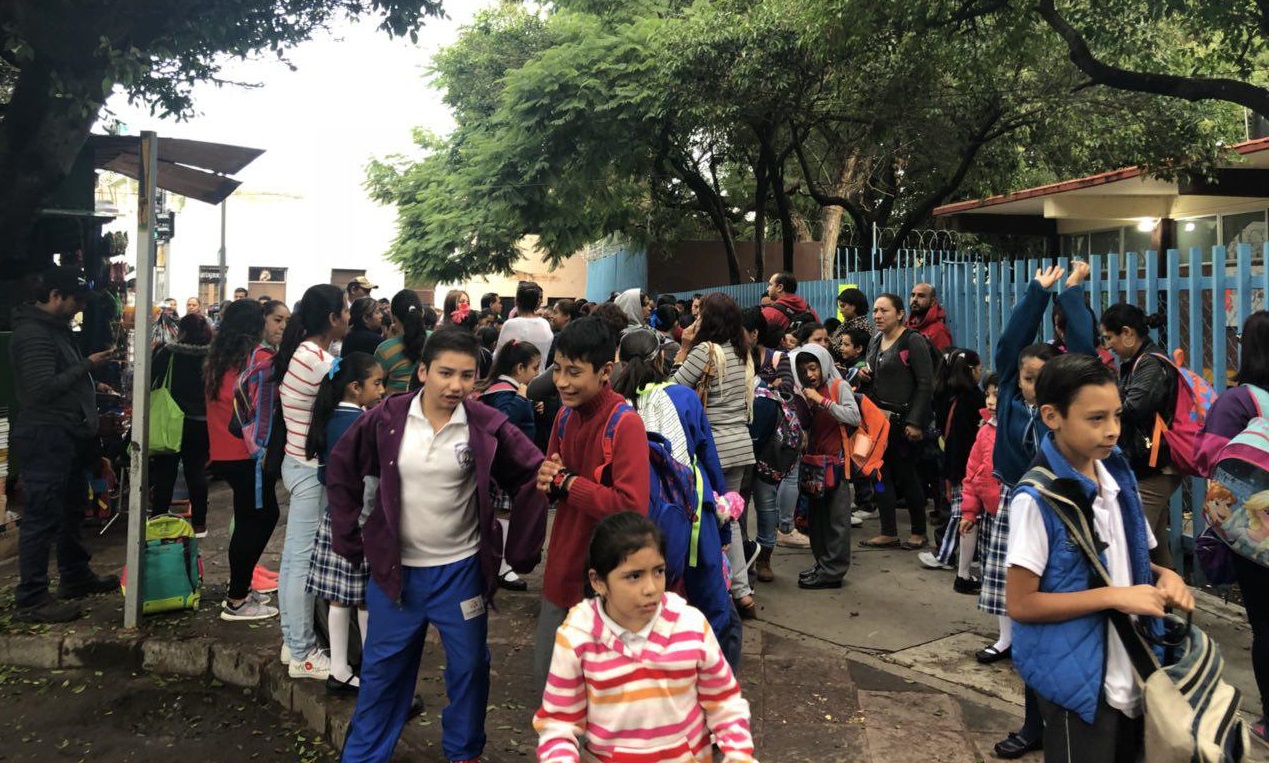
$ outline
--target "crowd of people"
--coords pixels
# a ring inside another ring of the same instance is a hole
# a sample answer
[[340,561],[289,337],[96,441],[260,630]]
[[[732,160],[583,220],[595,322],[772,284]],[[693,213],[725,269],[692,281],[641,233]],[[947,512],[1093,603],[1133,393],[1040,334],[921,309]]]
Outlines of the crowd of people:
[[[723,293],[657,298],[632,288],[599,304],[565,298],[546,305],[539,285],[522,281],[510,306],[499,296],[450,291],[436,310],[409,289],[376,301],[369,280],[310,287],[295,306],[236,293],[210,320],[192,298],[183,317],[156,323],[153,384],[168,386],[185,416],[181,450],[152,457],[152,511],[167,512],[182,468],[195,532],[207,532],[209,471],[229,484],[234,500],[224,621],[281,620],[281,657],[293,679],[322,679],[330,692],[358,694],[343,760],[386,761],[415,706],[414,689],[428,626],[439,629],[445,653],[444,755],[453,762],[480,759],[489,689],[486,607],[497,589],[525,593],[525,578],[546,555],[533,668],[543,699],[535,717],[540,760],[615,759],[631,748],[650,760],[753,759],[747,706],[737,685],[744,621],[753,617],[778,544],[809,554],[796,585],[806,591],[842,588],[856,548],[911,550],[920,565],[953,571],[952,588],[998,619],[999,637],[975,655],[982,664],[1011,659],[1027,686],[1026,722],[994,748],[1001,759],[1043,748],[1051,759],[1128,760],[1141,743],[1141,695],[1118,635],[1084,638],[1112,609],[1145,619],[1194,604],[1169,555],[1167,503],[1183,479],[1156,424],[1173,416],[1180,372],[1149,338],[1157,320],[1130,304],[1111,305],[1098,319],[1085,302],[1087,265],[1038,270],[996,344],[992,372],[976,352],[957,347],[933,285],[917,284],[908,296],[841,290],[837,316],[821,321],[788,272],[772,275],[762,304],[746,307]],[[82,305],[84,283],[68,268],[47,273],[37,299],[16,312],[13,359],[23,411],[14,434],[26,491],[17,618],[41,623],[74,619],[79,609],[50,595],[46,562],[55,539],[63,600],[116,588],[118,579],[93,574],[71,506],[96,425],[92,375],[111,353],[80,357],[69,338],[68,320]],[[1036,468],[1078,485],[1114,585],[1098,594],[1036,484]],[[1244,328],[1238,382],[1213,408],[1211,437],[1234,438],[1257,413],[1246,387],[1269,384],[1269,314],[1261,311]],[[1257,682],[1269,681],[1269,618],[1263,566],[1237,565],[1253,633]],[[245,389],[273,397],[277,431],[258,443],[242,433],[235,399]],[[280,569],[274,574],[258,564],[279,520],[278,480],[290,496]],[[320,644],[313,611],[326,608],[330,643]],[[852,530],[875,518],[880,532],[852,542]],[[1051,305],[1055,342],[1036,342]],[[360,670],[351,666],[349,638],[362,638]],[[1251,731],[1265,739],[1264,718]]]

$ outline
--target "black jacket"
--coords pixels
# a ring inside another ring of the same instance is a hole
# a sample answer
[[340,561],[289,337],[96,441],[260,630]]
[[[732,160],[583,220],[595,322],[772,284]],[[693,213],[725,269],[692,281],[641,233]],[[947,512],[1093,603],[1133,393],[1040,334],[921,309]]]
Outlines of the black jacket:
[[[1162,416],[1165,424],[1171,424],[1176,402],[1177,372],[1171,364],[1158,357],[1163,351],[1152,342],[1146,340],[1133,359],[1121,363],[1119,384],[1123,409],[1119,444],[1138,477],[1150,476],[1171,463],[1169,452],[1161,437],[1155,442],[1154,433],[1157,414]],[[1149,465],[1152,447],[1163,448],[1153,469]]]
[[94,382],[90,374],[89,362],[81,353],[67,319],[52,315],[33,304],[18,306],[13,313],[13,333],[9,357],[13,366],[20,409],[16,424],[23,427],[51,426],[63,429],[80,438],[87,439],[98,435],[98,420]]
[[943,477],[957,487],[964,479],[967,465],[982,419],[981,411],[986,405],[985,395],[977,386],[957,397],[947,393],[935,402],[935,424],[943,438]]
[[169,363],[173,363],[172,372],[171,391],[174,399],[187,418],[206,419],[206,403],[203,370],[209,347],[205,345],[193,345],[178,343],[171,343],[161,347],[156,351],[151,368],[152,390],[164,386]]
[[381,332],[359,327],[349,331],[342,341],[340,357],[346,357],[353,352],[363,352],[373,356],[379,344],[385,340]]
[[[904,424],[910,424],[924,431],[929,425],[933,416],[932,403],[934,375],[928,341],[918,333],[905,328],[899,339],[885,352],[881,352],[882,333],[874,335],[869,344],[866,355],[868,365],[872,372],[873,386],[871,397],[878,406],[890,412],[899,414]],[[892,436],[897,422],[891,420]]]

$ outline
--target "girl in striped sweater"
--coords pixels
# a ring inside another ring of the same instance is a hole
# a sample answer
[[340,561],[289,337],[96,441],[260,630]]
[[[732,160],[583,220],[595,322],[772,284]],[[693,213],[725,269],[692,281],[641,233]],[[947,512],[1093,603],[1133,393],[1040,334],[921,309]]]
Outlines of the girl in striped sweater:
[[637,512],[620,512],[598,523],[590,544],[587,565],[590,586],[597,595],[573,607],[557,634],[547,685],[533,725],[539,734],[538,760],[543,762],[702,763],[714,760],[712,746],[718,746],[727,762],[753,762],[753,743],[749,725],[749,707],[704,616],[677,595],[665,592],[664,542],[655,523]]

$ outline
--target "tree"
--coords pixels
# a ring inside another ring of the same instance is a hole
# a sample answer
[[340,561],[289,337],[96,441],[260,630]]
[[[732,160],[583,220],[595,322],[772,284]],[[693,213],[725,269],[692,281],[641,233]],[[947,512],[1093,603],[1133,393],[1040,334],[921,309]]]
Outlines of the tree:
[[283,58],[285,51],[341,18],[373,14],[388,33],[414,37],[427,16],[440,14],[440,0],[8,0],[0,5],[0,57],[15,71],[11,93],[0,112],[0,261],[26,258],[35,215],[46,199],[68,173],[102,107],[116,86],[164,115],[189,116],[192,110],[191,89],[200,80],[225,84],[219,73],[225,60],[271,53]]
[[1202,0],[1112,0],[1108,2],[1066,2],[1061,10],[1055,0],[1039,0],[1037,10],[1066,46],[1070,59],[1091,84],[1194,101],[1217,100],[1238,104],[1269,119],[1269,88],[1264,74],[1269,63],[1269,3],[1264,0],[1229,0],[1221,3]]

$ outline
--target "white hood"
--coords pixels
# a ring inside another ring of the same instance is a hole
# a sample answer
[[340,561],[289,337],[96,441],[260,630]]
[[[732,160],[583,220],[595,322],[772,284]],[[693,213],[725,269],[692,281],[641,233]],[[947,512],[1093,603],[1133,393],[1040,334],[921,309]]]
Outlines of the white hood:
[[803,386],[797,371],[797,359],[802,354],[810,354],[817,360],[821,368],[826,385],[834,379],[842,378],[831,358],[827,349],[817,344],[808,344],[793,350],[790,354],[790,360],[796,391],[801,392]]

